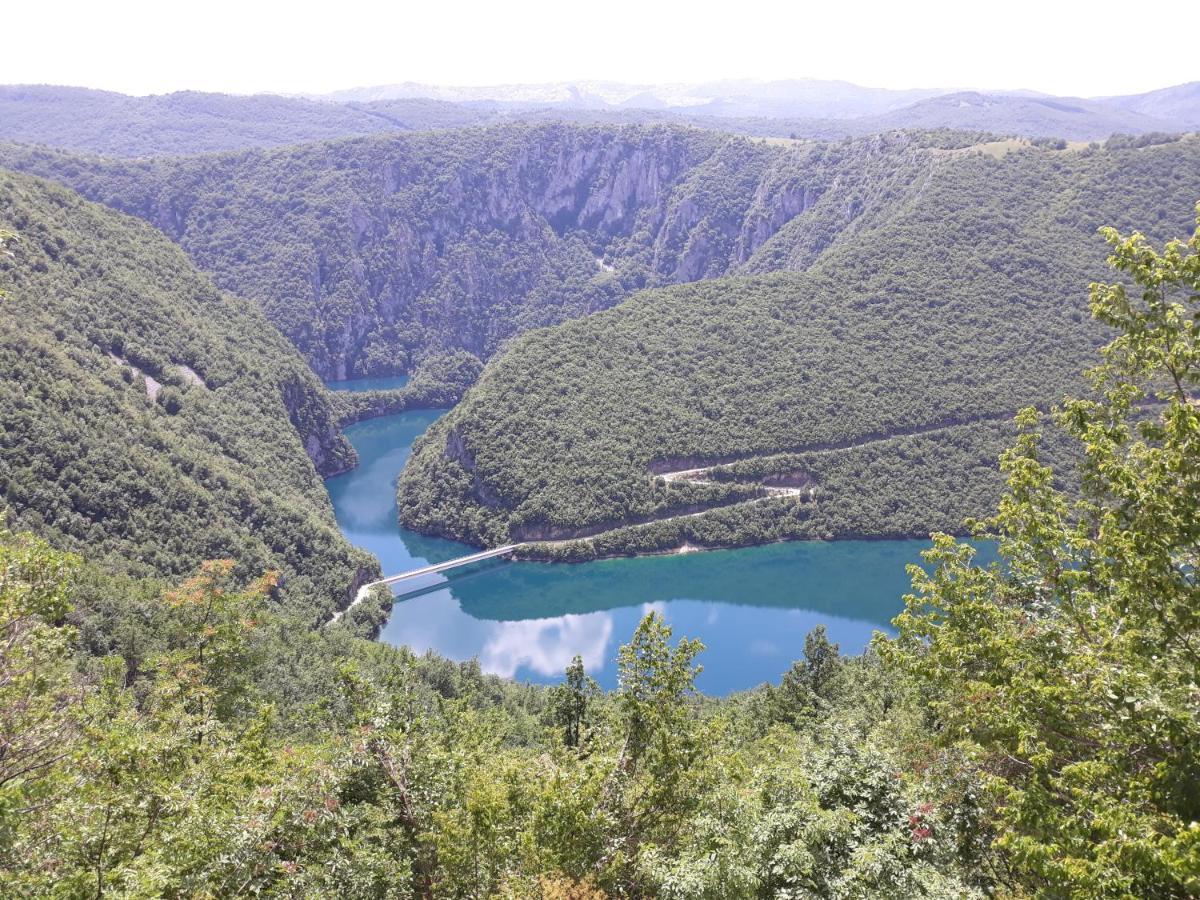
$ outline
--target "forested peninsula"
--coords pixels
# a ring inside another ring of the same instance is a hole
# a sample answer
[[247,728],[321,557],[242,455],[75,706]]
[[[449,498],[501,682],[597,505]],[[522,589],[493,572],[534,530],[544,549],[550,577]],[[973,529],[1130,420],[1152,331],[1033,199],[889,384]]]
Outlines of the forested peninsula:
[[[725,546],[782,539],[921,536],[933,530],[952,530],[995,505],[1002,483],[994,461],[1014,433],[1006,424],[1025,405],[1045,408],[1086,387],[1080,372],[1109,332],[1087,314],[1086,284],[1103,275],[1105,248],[1096,231],[1102,224],[1154,223],[1148,230],[1159,239],[1186,227],[1186,214],[1200,190],[1200,140],[1189,138],[1150,146],[1069,151],[1032,147],[924,151],[919,177],[896,186],[826,247],[816,235],[819,220],[800,213],[743,266],[752,272],[780,265],[804,271],[743,275],[642,292],[615,309],[520,337],[487,366],[478,385],[425,436],[399,484],[401,519],[412,528],[495,546],[516,540],[555,541],[529,551],[538,556],[570,559],[697,546]],[[769,478],[805,486],[803,494],[763,500],[750,487]],[[707,483],[666,482],[657,472],[732,463],[709,470]]]

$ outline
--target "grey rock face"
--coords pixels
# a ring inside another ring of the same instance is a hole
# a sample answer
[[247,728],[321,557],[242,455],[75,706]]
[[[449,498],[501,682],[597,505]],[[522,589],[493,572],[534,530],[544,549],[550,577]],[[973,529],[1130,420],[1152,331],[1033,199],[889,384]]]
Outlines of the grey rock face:
[[329,407],[318,393],[318,387],[308,379],[293,379],[281,385],[282,399],[292,425],[297,429],[309,457],[319,476],[326,478],[349,470],[357,464],[357,455],[353,447],[340,431]]
[[693,129],[658,127],[582,127],[557,124],[378,138],[212,157],[177,158],[145,164],[91,160],[86,167],[32,154],[23,165],[156,224],[174,238],[222,288],[256,301],[322,376],[339,378],[409,371],[428,354],[461,348],[485,360],[516,332],[608,308],[642,287],[691,281],[734,272],[806,267],[844,229],[871,210],[871,196],[911,149],[896,135],[837,145],[799,144],[779,146]]

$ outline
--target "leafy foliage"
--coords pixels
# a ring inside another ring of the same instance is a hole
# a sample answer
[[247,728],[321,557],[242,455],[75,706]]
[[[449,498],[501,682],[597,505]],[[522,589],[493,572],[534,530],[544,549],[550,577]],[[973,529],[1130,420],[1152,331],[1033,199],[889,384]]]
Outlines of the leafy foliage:
[[[861,896],[974,895],[952,806],[922,806],[922,787],[896,779],[896,754],[863,735],[905,727],[906,714],[879,716],[877,659],[846,660],[845,706],[824,711],[820,723],[799,731],[765,724],[758,692],[715,705],[694,694],[697,642],[674,640],[660,618],[647,616],[621,657],[621,687],[611,696],[591,690],[581,666],[566,689],[531,688],[482,677],[476,669],[352,639],[340,627],[314,632],[270,608],[270,578],[238,590],[228,562],[211,563],[161,601],[128,582],[97,589],[98,573],[30,538],[2,535],[0,549],[9,577],[0,584],[0,632],[22,636],[0,645],[0,672],[21,671],[35,646],[47,662],[39,678],[6,680],[3,708],[23,713],[0,718],[0,736],[10,748],[53,734],[53,755],[0,781],[0,886],[7,895],[335,895],[345,897],[511,897],[518,898]],[[136,628],[145,652],[91,656],[81,635],[111,631]],[[584,711],[584,740],[572,742],[563,710]],[[71,625],[59,623],[69,597],[80,600]],[[102,594],[108,624],[96,622]]]
[[[915,593],[898,621],[900,638],[879,647],[922,686],[937,724],[938,743],[982,769],[1001,846],[1022,878],[1053,895],[1189,897],[1200,891],[1200,724],[1198,632],[1197,543],[1200,538],[1200,416],[1194,395],[1200,380],[1200,221],[1195,236],[1156,252],[1142,235],[1104,231],[1113,251],[1109,261],[1137,287],[1133,295],[1124,283],[1092,285],[1092,312],[1119,332],[1092,376],[1097,398],[1067,402],[1056,418],[1084,448],[1082,496],[1075,502],[1054,488],[1052,473],[1039,458],[1036,413],[1022,413],[1023,435],[1002,462],[1010,483],[996,515],[978,526],[978,532],[997,538],[1006,564],[983,568],[971,565],[972,550],[942,535],[927,558],[938,566],[931,574],[913,567]],[[1162,404],[1153,415],[1139,414],[1138,406],[1148,399]]]
[[272,568],[281,571],[280,596],[317,619],[342,602],[357,574],[369,574],[377,564],[347,544],[338,531],[314,460],[329,472],[352,464],[354,451],[340,434],[325,392],[301,359],[251,305],[218,292],[169,241],[144,224],[84,201],[61,188],[24,175],[0,172],[0,220],[20,235],[0,262],[0,276],[7,292],[0,313],[0,485],[10,521],[121,571],[144,576],[183,576],[208,557],[235,557],[241,578]]
[[[1195,190],[1194,140],[1072,153],[1034,146],[999,157],[916,148],[905,173],[929,172],[913,191],[869,177],[821,194],[863,201],[849,225],[824,208],[773,231],[769,268],[786,258],[807,274],[762,274],[651,293],[595,318],[516,340],[418,455],[432,492],[401,486],[424,522],[490,540],[520,528],[586,528],[718,502],[752,499],[755,478],[814,487],[806,498],[734,504],[712,513],[607,532],[563,554],[660,547],[683,537],[707,543],[906,527],[984,500],[978,486],[954,500],[960,467],[1006,436],[1000,419],[1018,402],[1051,403],[1086,350],[1115,331],[1089,393],[1054,416],[1083,465],[1075,482],[1045,464],[1031,408],[1001,466],[1010,486],[979,534],[999,541],[1003,564],[974,567],[971,548],[939,535],[892,640],[848,659],[817,629],[781,683],[717,702],[694,691],[700,647],[650,613],[621,653],[619,690],[601,694],[577,661],[554,690],[507,683],[465,666],[354,638],[375,620],[379,597],[338,626],[311,627],[367,569],[336,533],[310,456],[333,468],[350,462],[335,421],[459,393],[478,375],[479,358],[462,350],[419,354],[426,367],[403,391],[332,401],[255,308],[218,292],[153,231],[27,176],[0,174],[0,214],[21,235],[1,261],[7,293],[0,322],[0,480],[13,520],[50,538],[0,533],[0,884],[4,896],[662,897],[666,898],[1090,896],[1188,897],[1200,894],[1197,557],[1200,496],[1200,234],[1156,252],[1145,238],[1107,231],[1114,266],[1135,284],[1093,285],[1090,305],[1107,332],[1085,326],[1062,285],[1093,264],[1083,232],[1097,215],[1171,225],[1163,201]],[[715,275],[743,240],[722,227],[750,192],[782,187],[772,154],[734,142],[701,157],[690,196],[709,212],[680,232],[658,231],[672,274]],[[662,277],[637,230],[612,233],[605,250]],[[699,462],[713,466],[711,484],[667,486],[649,472]],[[1050,265],[1042,242],[1051,238],[1069,260]],[[595,251],[585,234],[570,234],[571,252]],[[444,512],[447,496],[468,501],[457,519]],[[398,367],[390,337],[374,358]],[[162,576],[193,576],[164,592]]]

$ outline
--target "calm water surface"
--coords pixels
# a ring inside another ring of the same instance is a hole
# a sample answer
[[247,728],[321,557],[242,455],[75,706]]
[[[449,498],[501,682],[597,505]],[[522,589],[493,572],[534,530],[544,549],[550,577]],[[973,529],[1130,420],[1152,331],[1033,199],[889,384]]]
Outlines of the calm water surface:
[[[606,688],[616,685],[615,655],[647,610],[658,609],[679,635],[699,638],[706,644],[698,686],[707,693],[722,694],[776,680],[802,652],[805,633],[821,622],[846,653],[861,652],[875,630],[887,631],[910,583],[903,566],[917,560],[927,540],[792,543],[671,556],[607,560],[575,565],[492,560],[410,584],[398,598],[381,639],[460,660],[477,658],[485,672],[542,682],[558,681],[574,655],[581,655],[589,672]],[[352,425],[345,431],[360,455],[359,468],[326,481],[339,524],[347,539],[377,555],[387,575],[472,552],[466,544],[420,535],[398,527],[394,486],[412,443],[443,411],[413,411]]]
[[356,392],[397,389],[406,386],[410,379],[410,375],[391,376],[324,382],[330,390]]

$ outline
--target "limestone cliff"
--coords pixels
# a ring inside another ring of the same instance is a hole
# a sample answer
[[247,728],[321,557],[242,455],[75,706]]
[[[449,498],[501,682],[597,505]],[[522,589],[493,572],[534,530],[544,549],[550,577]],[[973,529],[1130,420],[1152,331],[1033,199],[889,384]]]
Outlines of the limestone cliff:
[[[255,300],[324,378],[410,371],[430,354],[463,349],[485,360],[517,333],[614,306],[636,289],[721,276],[739,269],[803,268],[870,209],[872,194],[911,183],[907,165],[922,154],[903,135],[839,144],[769,144],[689,128],[571,126],[554,124],[358,139],[272,150],[139,162],[97,160],[16,147],[0,148],[0,161],[65,181],[86,195],[146,219],[171,236],[224,288]],[[313,459],[340,459],[340,452],[318,437]]]

